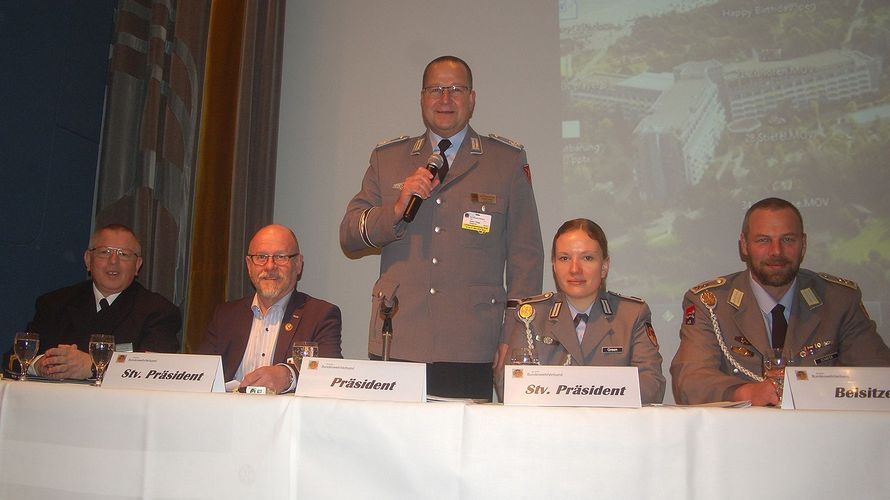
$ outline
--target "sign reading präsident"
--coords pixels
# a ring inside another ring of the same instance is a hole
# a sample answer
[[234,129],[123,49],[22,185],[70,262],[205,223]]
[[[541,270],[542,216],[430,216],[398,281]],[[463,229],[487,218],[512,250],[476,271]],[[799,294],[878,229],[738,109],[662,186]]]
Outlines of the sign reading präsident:
[[190,392],[225,392],[221,356],[215,355],[115,352],[103,378],[102,387],[110,388],[143,389]]
[[328,397],[345,399],[413,402],[424,402],[426,398],[426,366],[422,363],[321,358],[303,358],[295,394],[300,396]]
[[641,407],[638,369],[634,367],[543,366],[530,365],[506,365],[504,377],[504,405],[548,406],[630,407],[635,408]]
[[890,410],[890,368],[858,367],[786,367],[782,409],[855,410]]

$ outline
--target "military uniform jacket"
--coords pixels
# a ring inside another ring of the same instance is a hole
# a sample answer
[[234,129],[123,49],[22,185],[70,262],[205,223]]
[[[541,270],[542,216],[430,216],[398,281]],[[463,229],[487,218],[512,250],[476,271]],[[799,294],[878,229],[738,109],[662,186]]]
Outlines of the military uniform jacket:
[[[543,248],[535,199],[527,171],[526,154],[520,146],[480,136],[470,127],[444,181],[421,206],[413,222],[407,224],[393,211],[404,179],[425,165],[433,149],[426,133],[411,139],[404,138],[378,147],[372,152],[361,190],[349,203],[340,227],[340,246],[348,253],[381,248],[380,277],[373,286],[369,330],[369,352],[380,355],[382,351],[380,301],[395,294],[400,302],[393,318],[392,358],[424,362],[491,362],[500,339],[507,293],[511,296],[528,296],[540,293],[543,279]],[[491,217],[490,231],[484,234],[461,228],[468,211]]]
[[[687,292],[684,298],[684,320],[680,330],[680,345],[671,365],[672,385],[675,401],[679,404],[695,404],[732,400],[734,391],[742,384],[756,382],[731,365],[721,351],[708,310],[700,299],[703,292],[710,291],[716,298],[715,313],[726,347],[739,364],[758,376],[762,375],[763,355],[771,350],[770,338],[756,299],[751,290],[749,272],[743,271],[702,284]],[[799,366],[890,366],[890,351],[876,331],[875,323],[867,315],[862,304],[861,293],[855,283],[801,269],[798,274],[798,289],[793,300],[783,354]]]
[[[641,300],[603,291],[594,302],[580,345],[576,332],[571,311],[562,293],[552,293],[536,298],[526,299],[535,309],[531,327],[534,347],[541,365],[565,365],[567,355],[571,355],[571,364],[579,366],[638,366],[642,404],[662,403],[667,381],[662,373],[662,360],[651,324],[651,313],[647,304]],[[518,308],[508,310],[504,328],[509,331],[509,342],[510,349],[528,346],[525,324],[517,316]],[[495,374],[498,386],[503,388],[503,370]]]
[[162,296],[146,289],[136,280],[127,288],[104,310],[97,312],[92,279],[45,294],[37,299],[35,316],[27,328],[40,334],[39,354],[62,344],[76,344],[79,350],[88,352],[89,339],[92,334],[114,334],[116,344],[132,344],[133,351],[177,352],[179,348],[178,334],[182,323],[180,309]]

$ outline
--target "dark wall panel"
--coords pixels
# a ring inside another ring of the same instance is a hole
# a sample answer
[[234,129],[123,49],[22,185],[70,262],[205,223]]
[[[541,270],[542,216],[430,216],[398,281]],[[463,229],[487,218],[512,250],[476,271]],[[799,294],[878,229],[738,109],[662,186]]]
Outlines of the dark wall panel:
[[0,277],[0,352],[9,349],[14,331],[24,328],[32,316],[35,298],[42,293],[84,279],[86,275],[82,257],[90,232],[108,55],[113,29],[115,1],[111,0],[69,1],[23,1],[0,1],[0,46],[5,47],[0,58],[3,76],[0,80],[0,152]]

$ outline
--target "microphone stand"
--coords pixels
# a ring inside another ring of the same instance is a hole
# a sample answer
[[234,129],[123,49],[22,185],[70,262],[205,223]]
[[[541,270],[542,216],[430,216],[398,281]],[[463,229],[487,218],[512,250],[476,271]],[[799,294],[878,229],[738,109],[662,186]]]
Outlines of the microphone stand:
[[382,355],[383,361],[389,361],[390,357],[392,337],[393,337],[392,317],[398,304],[398,297],[392,296],[392,306],[387,306],[385,298],[380,304],[380,311],[384,318],[382,329],[383,343],[383,350]]

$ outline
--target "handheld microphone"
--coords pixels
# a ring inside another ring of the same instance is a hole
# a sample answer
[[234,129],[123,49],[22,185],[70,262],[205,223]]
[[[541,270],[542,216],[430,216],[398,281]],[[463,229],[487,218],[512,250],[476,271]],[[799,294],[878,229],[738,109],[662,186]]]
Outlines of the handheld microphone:
[[[407,205],[401,220],[409,223],[413,221],[423,200],[418,194],[412,194]],[[428,159],[426,167],[429,172],[435,177],[442,166],[444,162],[443,157],[438,153],[433,153]]]

